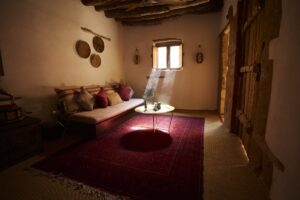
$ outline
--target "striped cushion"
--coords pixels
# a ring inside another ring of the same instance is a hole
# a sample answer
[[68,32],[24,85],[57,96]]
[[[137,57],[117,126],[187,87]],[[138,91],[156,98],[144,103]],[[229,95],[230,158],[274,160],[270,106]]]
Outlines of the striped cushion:
[[[80,87],[82,86],[66,86],[62,87],[59,87],[55,88],[55,92],[56,92],[59,98],[64,98],[66,96],[70,95],[74,95],[75,92],[80,92]],[[85,86],[85,88],[89,93],[93,95],[98,93],[100,91],[101,87],[100,85],[88,85],[90,86]]]
[[[76,95],[78,95],[80,92],[80,86],[65,86],[61,87],[57,87],[56,86],[55,91],[58,97],[58,104],[59,102],[58,109],[62,112],[68,114],[74,113],[80,111],[80,107],[77,102]],[[100,85],[87,85],[89,86],[85,86],[85,88],[91,95],[95,95],[100,91],[101,87]]]
[[106,94],[107,92],[107,94],[115,91],[112,87],[108,86],[105,86],[101,88],[103,89]]

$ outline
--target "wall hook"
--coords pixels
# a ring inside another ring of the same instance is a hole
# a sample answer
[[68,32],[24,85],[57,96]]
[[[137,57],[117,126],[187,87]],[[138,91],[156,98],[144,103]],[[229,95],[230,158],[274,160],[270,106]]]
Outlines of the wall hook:
[[136,47],[134,58],[134,62],[135,64],[139,64],[140,62],[140,57],[138,49]]
[[202,48],[201,50],[201,45],[198,45],[198,51],[196,55],[196,61],[198,64],[202,63],[204,58],[203,57]]

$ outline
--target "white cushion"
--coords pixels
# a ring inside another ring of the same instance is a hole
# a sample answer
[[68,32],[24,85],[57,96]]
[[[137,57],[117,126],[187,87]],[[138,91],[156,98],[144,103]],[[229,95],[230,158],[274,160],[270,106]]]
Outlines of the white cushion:
[[93,96],[83,87],[80,88],[80,93],[78,94],[76,98],[77,98],[77,102],[83,111],[84,110],[89,111],[93,110],[94,105],[95,101]]

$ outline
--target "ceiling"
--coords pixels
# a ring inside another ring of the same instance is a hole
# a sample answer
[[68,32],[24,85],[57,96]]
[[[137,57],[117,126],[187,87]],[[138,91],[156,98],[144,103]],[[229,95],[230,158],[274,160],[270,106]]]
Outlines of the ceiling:
[[82,4],[86,6],[94,6],[95,10],[99,12],[104,11],[106,17],[113,18],[117,21],[121,22],[125,25],[146,25],[159,24],[164,20],[180,16],[186,14],[200,14],[219,11],[223,5],[223,0],[81,0]]

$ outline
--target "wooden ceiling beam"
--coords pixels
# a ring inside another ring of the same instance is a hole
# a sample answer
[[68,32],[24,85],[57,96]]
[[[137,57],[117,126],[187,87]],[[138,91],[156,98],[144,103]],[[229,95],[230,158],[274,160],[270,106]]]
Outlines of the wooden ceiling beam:
[[190,14],[200,14],[209,13],[216,12],[220,11],[223,6],[223,2],[221,2],[221,3],[210,6],[204,7],[201,9],[199,9],[193,12],[190,12]]
[[[179,9],[173,10],[167,11],[169,12],[164,12],[160,14],[155,14],[142,16],[130,17],[125,17],[119,16],[121,17],[115,17],[115,19],[119,21],[134,22],[152,20],[154,20],[162,18],[168,18],[173,16],[177,16],[190,13],[198,13],[196,14],[208,12],[216,7],[220,8],[223,4],[222,2],[221,5],[216,3],[213,4],[209,3],[205,3],[207,4],[190,7]],[[219,1],[214,1],[217,2],[221,2]]]
[[142,0],[127,0],[129,1],[117,2],[111,2],[106,4],[100,5],[96,5],[95,8],[96,11],[110,10],[119,9],[123,8],[125,12],[127,8],[132,5],[139,3]]
[[178,17],[181,17],[179,16],[172,16],[170,17],[164,17],[157,19],[144,20],[136,21],[122,21],[122,24],[128,26],[135,26],[140,25],[144,26],[155,25],[161,24],[163,21],[168,20],[174,20]]
[[166,13],[173,11],[185,9],[188,9],[192,7],[195,7],[204,5],[210,2],[210,0],[194,0],[196,1],[188,2],[183,4],[177,5],[156,5],[145,7],[136,8],[136,9],[128,11],[129,10],[123,9],[108,10],[105,12],[106,16],[106,17],[117,18],[121,18],[125,17],[126,18],[134,18],[143,16],[158,15]]
[[181,2],[180,0],[176,3],[173,2],[167,3],[170,0],[81,0],[82,4],[89,6],[95,6],[96,11],[104,11],[106,16],[107,17],[114,18],[119,21],[126,25],[144,25],[159,24],[164,20],[177,17],[186,14],[201,14],[209,12],[219,11],[223,4],[223,0],[186,0]]
[[170,10],[168,6],[164,5],[159,6],[155,5],[157,6],[150,6],[137,8],[133,10],[128,11],[124,11],[124,9],[106,10],[105,13],[106,17],[115,18],[129,18],[146,16],[151,15],[161,14],[169,11]]
[[[86,6],[102,6],[114,3],[117,3],[130,2],[130,0],[81,0],[82,4],[84,4]],[[142,0],[138,0],[140,1]]]
[[[121,21],[123,25],[133,26],[140,25],[154,25],[159,24],[166,20],[175,19],[180,16],[187,13],[183,13],[177,12],[178,13],[166,14],[154,17],[143,17],[131,19],[116,19],[120,21]],[[219,11],[223,4],[223,2],[221,2],[221,3],[208,6],[204,6],[200,7],[200,6],[192,11],[188,11],[188,13],[195,14],[201,14],[214,12]]]

